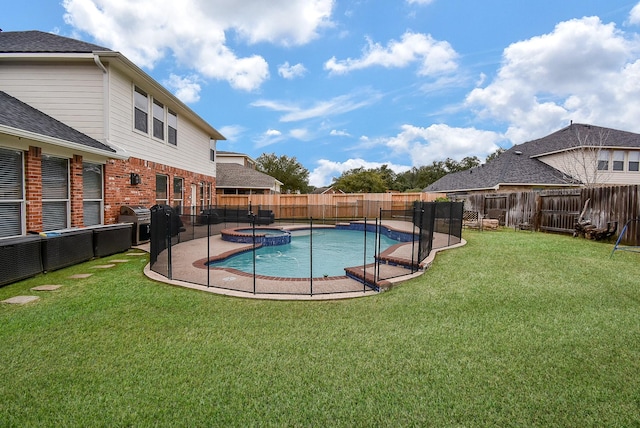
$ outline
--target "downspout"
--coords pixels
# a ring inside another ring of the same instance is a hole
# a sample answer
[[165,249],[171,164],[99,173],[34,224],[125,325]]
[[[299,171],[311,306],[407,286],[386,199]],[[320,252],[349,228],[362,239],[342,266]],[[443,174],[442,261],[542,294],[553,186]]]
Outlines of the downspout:
[[104,135],[103,138],[105,143],[111,147],[115,148],[118,153],[130,157],[125,149],[110,141],[110,120],[109,116],[110,102],[110,92],[109,75],[108,70],[101,61],[99,55],[94,53],[94,62],[103,73],[103,131]]

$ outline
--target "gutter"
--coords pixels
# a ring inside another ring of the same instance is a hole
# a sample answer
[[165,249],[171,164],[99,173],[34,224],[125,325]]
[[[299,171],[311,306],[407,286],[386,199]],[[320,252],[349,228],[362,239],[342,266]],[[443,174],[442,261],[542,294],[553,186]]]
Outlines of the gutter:
[[24,138],[57,146],[70,149],[76,151],[84,152],[111,158],[125,160],[130,156],[117,151],[115,153],[100,149],[91,147],[61,139],[40,134],[3,125],[0,125],[0,132],[20,138]]

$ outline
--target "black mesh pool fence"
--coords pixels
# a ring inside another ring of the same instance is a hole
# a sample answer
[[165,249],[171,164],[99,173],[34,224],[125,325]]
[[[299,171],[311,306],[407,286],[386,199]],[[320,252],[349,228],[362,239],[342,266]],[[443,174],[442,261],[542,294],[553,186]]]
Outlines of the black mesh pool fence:
[[[433,249],[460,242],[462,227],[462,203],[439,203],[415,203],[412,208],[397,210],[379,210],[378,218],[340,217],[305,218],[276,216],[272,210],[255,207],[209,207],[203,210],[158,206],[151,208],[151,270],[168,278],[206,286],[257,294],[297,294],[310,295],[375,291],[389,287],[393,279],[418,271],[422,268],[420,264]],[[327,241],[322,235],[328,230],[348,231],[352,236],[347,253],[351,256],[348,261],[334,248],[340,248],[341,242]],[[280,248],[272,247],[266,235],[274,230],[285,230],[287,234],[294,236],[293,241]],[[329,258],[338,258],[343,267],[339,273],[328,271],[319,263]],[[248,260],[248,266],[219,265],[214,262],[242,258]],[[296,244],[295,256],[289,255],[287,247]],[[266,273],[262,271],[263,263],[271,264]],[[306,212],[319,211],[318,207],[307,207]]]

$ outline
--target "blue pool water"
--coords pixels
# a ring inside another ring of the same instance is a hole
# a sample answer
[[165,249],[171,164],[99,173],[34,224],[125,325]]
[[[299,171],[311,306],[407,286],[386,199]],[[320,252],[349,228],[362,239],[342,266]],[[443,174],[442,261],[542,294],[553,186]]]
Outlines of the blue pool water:
[[[313,246],[313,277],[334,276],[343,276],[345,267],[362,265],[364,261],[364,232],[352,230],[314,229],[312,238]],[[256,274],[260,275],[291,278],[302,278],[311,276],[310,261],[310,229],[300,231],[293,231],[291,243],[283,245],[263,247],[256,249]],[[237,269],[244,272],[253,273],[253,250],[235,255],[223,260],[209,263],[211,267],[224,267]],[[377,250],[374,232],[367,232],[366,237],[367,245],[366,264],[374,263],[374,254]],[[381,234],[380,252],[400,242]]]

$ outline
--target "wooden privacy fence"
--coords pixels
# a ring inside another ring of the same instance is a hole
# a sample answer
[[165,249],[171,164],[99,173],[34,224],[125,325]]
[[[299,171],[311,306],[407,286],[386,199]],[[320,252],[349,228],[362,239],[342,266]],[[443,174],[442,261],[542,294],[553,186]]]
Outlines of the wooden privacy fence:
[[[464,197],[465,210],[478,212],[485,217],[490,216],[500,219],[502,225],[515,227],[524,223],[532,225],[535,230],[566,233],[574,233],[576,222],[588,198],[589,200],[584,217],[597,227],[605,228],[609,222],[618,222],[617,234],[621,232],[623,227],[628,220],[638,218],[640,214],[640,185],[628,186],[603,187],[565,190],[552,190],[505,193],[475,194]],[[622,242],[628,245],[640,245],[640,232],[637,221],[629,225]]]
[[239,195],[217,195],[217,206],[252,206],[260,209],[271,210],[275,213],[276,218],[366,218],[377,218],[380,214],[380,209],[387,210],[401,210],[410,209],[415,201],[424,202],[433,202],[437,197],[445,195],[420,192],[416,193],[390,193],[324,194],[307,194]]

